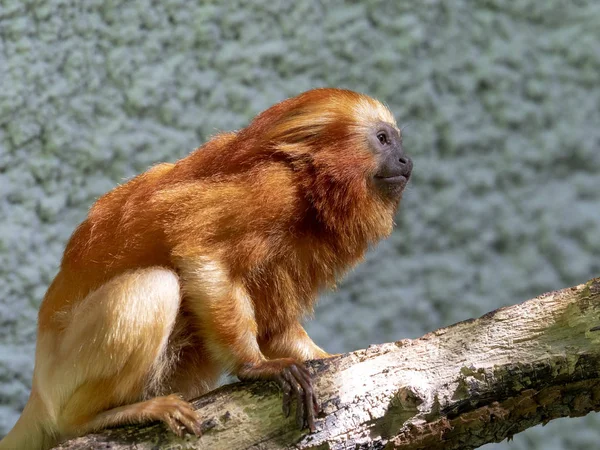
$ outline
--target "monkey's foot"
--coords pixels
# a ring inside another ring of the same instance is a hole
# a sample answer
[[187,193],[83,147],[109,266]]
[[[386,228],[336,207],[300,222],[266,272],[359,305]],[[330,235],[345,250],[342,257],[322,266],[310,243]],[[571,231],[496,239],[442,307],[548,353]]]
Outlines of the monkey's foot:
[[283,403],[282,408],[285,416],[289,417],[293,396],[296,400],[296,420],[298,427],[302,429],[307,425],[311,432],[316,431],[315,422],[315,417],[320,413],[320,408],[312,384],[311,376],[308,370],[304,364],[292,358],[282,358],[262,362],[258,364],[244,366],[238,375],[241,380],[272,380],[278,383],[283,393]]
[[155,420],[159,420],[165,423],[171,431],[180,437],[184,436],[185,431],[196,436],[201,436],[201,419],[199,414],[193,408],[191,404],[184,400],[178,394],[172,394],[167,396],[154,398],[140,405],[143,409],[142,413],[148,417]]

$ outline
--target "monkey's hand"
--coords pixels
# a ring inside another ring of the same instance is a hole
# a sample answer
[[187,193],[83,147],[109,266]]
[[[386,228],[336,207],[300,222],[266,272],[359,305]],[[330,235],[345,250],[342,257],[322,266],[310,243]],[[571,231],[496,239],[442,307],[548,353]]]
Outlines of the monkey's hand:
[[321,411],[313,387],[310,373],[303,363],[293,358],[280,358],[253,364],[245,364],[239,371],[237,375],[240,380],[269,380],[276,381],[282,389],[283,395],[283,412],[285,416],[289,417],[292,396],[296,397],[296,421],[301,430],[307,425],[311,432],[315,432],[315,417]]

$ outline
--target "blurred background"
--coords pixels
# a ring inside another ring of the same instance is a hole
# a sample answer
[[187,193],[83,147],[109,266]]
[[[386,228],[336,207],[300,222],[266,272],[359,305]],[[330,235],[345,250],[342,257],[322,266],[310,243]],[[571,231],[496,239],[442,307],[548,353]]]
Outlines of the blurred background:
[[[336,292],[324,296],[308,329],[317,342],[333,353],[413,336],[552,290],[584,282],[600,272],[600,1],[590,0],[392,1],[209,1],[1,0],[0,11],[0,436],[13,425],[28,396],[33,366],[36,310],[57,269],[66,240],[97,197],[156,162],[177,160],[220,131],[243,128],[256,113],[281,100],[311,88],[326,86],[349,88],[378,98],[387,103],[404,129],[404,144],[415,164],[414,177],[404,197],[393,236],[370,252],[365,263],[349,275]],[[513,442],[487,445],[485,449],[591,449],[600,443],[600,416],[590,415],[584,418],[559,420],[516,436]]]

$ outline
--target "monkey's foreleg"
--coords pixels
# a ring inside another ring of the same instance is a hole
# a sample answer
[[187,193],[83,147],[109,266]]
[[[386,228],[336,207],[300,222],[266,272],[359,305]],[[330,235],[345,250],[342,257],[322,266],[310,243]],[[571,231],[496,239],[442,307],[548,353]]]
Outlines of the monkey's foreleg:
[[144,401],[111,409],[98,414],[92,419],[78,428],[78,434],[85,434],[118,425],[144,423],[155,421],[163,421],[171,431],[180,437],[184,436],[185,431],[198,436],[202,435],[200,415],[193,409],[192,405],[175,393],[167,396],[157,397]]
[[303,429],[305,422],[311,431],[315,431],[315,418],[319,411],[317,400],[312,385],[310,374],[300,359],[296,357],[287,357],[268,360],[261,351],[257,338],[258,330],[253,303],[243,285],[235,280],[231,280],[226,269],[214,260],[203,257],[198,257],[181,262],[182,282],[186,306],[197,318],[202,339],[213,358],[231,373],[243,380],[274,380],[281,386],[283,393],[283,412],[289,416],[291,398],[297,399],[297,423]]

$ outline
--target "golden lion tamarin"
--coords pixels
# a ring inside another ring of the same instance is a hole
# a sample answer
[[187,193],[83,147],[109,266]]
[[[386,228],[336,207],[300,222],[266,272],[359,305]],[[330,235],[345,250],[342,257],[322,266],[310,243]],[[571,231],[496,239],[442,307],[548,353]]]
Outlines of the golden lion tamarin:
[[18,423],[1,443],[0,448],[46,449],[61,440],[115,425],[161,420],[175,433],[201,434],[200,416],[187,401],[214,388],[223,371],[245,380],[276,380],[284,392],[284,413],[289,414],[291,397],[296,398],[298,423],[313,430],[319,407],[304,360],[329,356],[306,335],[299,321],[312,308],[318,291],[334,284],[343,273],[362,258],[368,246],[391,233],[394,215],[413,165],[403,150],[400,132],[390,112],[378,101],[352,91],[333,89],[316,89],[279,103],[257,116],[246,129],[217,136],[176,164],[160,164],[101,197],[92,207],[87,218],[75,231],[66,248],[59,271],[41,304],[32,392]]

